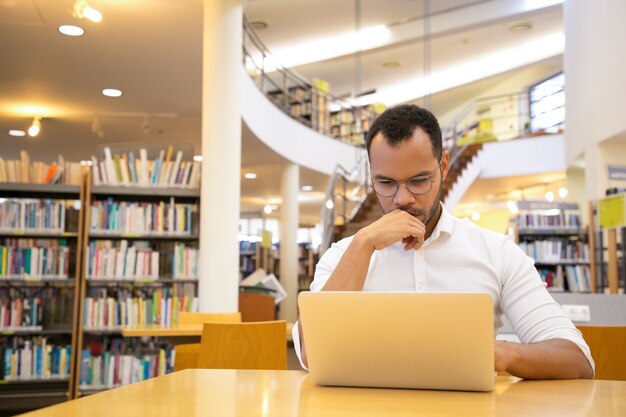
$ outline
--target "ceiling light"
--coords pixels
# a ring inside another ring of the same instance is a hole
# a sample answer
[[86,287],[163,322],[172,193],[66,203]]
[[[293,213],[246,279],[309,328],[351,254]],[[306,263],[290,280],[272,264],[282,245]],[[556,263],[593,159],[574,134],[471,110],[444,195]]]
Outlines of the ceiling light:
[[558,194],[560,198],[565,198],[568,194],[568,189],[564,187],[560,187],[558,190]]
[[244,174],[244,178],[249,179],[255,179],[257,178],[257,174],[253,172],[247,172]]
[[75,37],[84,35],[84,30],[80,27],[72,25],[63,25],[58,28],[59,32],[65,35]]
[[313,190],[313,186],[309,185],[305,185],[301,187],[302,191],[308,192]]
[[527,31],[532,29],[532,23],[528,21],[515,21],[510,24],[508,28],[512,32],[522,32]]
[[201,155],[194,155],[193,158],[194,161],[198,162],[202,162],[203,160],[203,156]]
[[22,130],[9,130],[9,132],[8,132],[10,136],[19,137],[24,137],[26,134],[26,132]]
[[269,23],[266,20],[258,18],[253,18],[249,19],[250,26],[252,26],[254,30],[258,31],[266,29],[269,27]]
[[386,59],[382,61],[381,62],[381,66],[388,69],[397,68],[401,66],[401,61],[396,59]]
[[549,191],[545,193],[545,199],[549,202],[555,201],[554,200],[555,196],[553,192],[551,191]]
[[110,88],[106,88],[102,90],[102,94],[108,97],[119,97],[123,94],[121,90],[117,89]]
[[272,212],[272,207],[268,204],[265,205],[263,210],[265,214],[271,214]]
[[326,201],[326,204],[325,204],[328,209],[331,210],[333,209],[334,205],[333,201],[330,199]]
[[33,137],[37,136],[40,132],[41,128],[41,117],[37,116],[35,116],[31,125],[29,129],[28,130],[28,135],[32,137]]
[[385,45],[392,36],[390,29],[384,25],[378,25],[363,29],[357,32],[353,31],[339,35],[314,40],[306,43],[272,51],[272,57],[261,57],[260,55],[252,58],[256,62],[263,62],[265,72],[270,72],[275,71],[277,67],[292,67],[329,59],[341,56],[352,54],[360,50],[367,50]]
[[88,4],[87,0],[77,0],[73,8],[74,16],[81,19],[86,18],[94,22],[98,23],[102,21],[102,14],[96,9],[92,7]]
[[515,215],[516,214],[519,212],[519,209],[517,205],[514,201],[510,200],[506,202],[506,205],[510,212]]
[[471,219],[476,222],[477,221],[479,220],[481,216],[479,212],[475,211],[474,211],[471,216]]

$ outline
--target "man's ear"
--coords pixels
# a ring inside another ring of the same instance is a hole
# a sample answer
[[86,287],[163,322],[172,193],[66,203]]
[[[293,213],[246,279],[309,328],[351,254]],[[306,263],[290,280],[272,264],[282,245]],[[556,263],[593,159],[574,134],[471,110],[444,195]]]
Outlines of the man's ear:
[[442,182],[446,179],[448,173],[449,167],[449,154],[447,150],[443,150],[442,152],[442,156],[440,166],[441,166]]

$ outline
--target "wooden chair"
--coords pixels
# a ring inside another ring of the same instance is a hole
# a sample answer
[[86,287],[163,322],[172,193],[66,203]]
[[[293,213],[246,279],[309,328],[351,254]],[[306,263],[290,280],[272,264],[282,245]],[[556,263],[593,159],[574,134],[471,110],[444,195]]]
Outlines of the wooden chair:
[[[206,322],[227,323],[241,323],[241,313],[237,312],[233,313],[200,313],[180,312],[178,321],[180,325],[198,324],[202,324]],[[182,344],[176,345],[175,350],[174,372],[186,369],[198,367],[198,361],[200,350],[200,343],[195,343],[191,344]]]
[[245,322],[266,321],[271,321],[275,320],[275,304],[273,296],[265,294],[252,292],[239,292],[239,310],[241,314],[241,321]]
[[286,321],[275,321],[232,323],[204,323],[198,364],[198,368],[221,369],[262,369],[283,370],[287,369]]
[[590,349],[592,357],[595,363],[595,379],[618,380],[622,380],[626,381],[626,326],[587,326],[577,325]]

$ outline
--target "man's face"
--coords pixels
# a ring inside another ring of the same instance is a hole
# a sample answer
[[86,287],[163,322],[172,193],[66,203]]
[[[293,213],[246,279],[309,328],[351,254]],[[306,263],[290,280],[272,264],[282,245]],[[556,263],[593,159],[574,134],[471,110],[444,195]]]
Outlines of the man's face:
[[[370,148],[370,160],[372,180],[390,180],[401,183],[396,194],[390,197],[377,196],[382,212],[386,214],[396,209],[400,209],[408,212],[416,217],[426,225],[437,210],[442,187],[442,182],[447,174],[448,166],[448,155],[446,150],[442,156],[441,165],[434,155],[431,142],[427,134],[420,128],[416,128],[411,138],[402,142],[395,147],[391,147],[381,133],[377,134],[372,141]],[[420,195],[415,195],[408,190],[405,182],[414,177],[422,177],[427,175],[433,181],[430,191]]]

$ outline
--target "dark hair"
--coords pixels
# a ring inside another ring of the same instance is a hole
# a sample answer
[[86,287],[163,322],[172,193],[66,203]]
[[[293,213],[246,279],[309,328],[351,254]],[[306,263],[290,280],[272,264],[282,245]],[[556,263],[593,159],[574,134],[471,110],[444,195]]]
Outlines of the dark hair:
[[366,141],[366,147],[369,156],[371,144],[374,137],[380,132],[391,147],[411,138],[416,128],[420,128],[429,136],[432,146],[434,156],[440,161],[442,154],[442,136],[440,127],[436,118],[431,112],[416,105],[404,104],[392,107],[383,112],[373,123],[367,134]]

